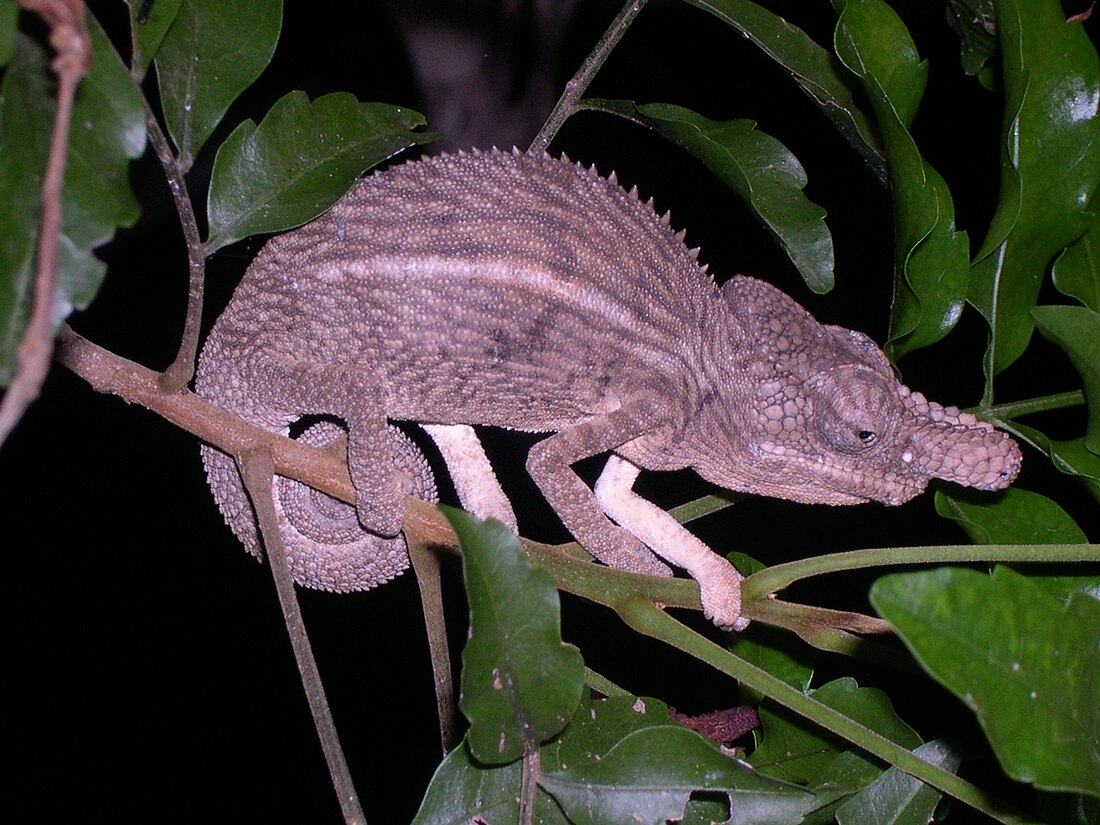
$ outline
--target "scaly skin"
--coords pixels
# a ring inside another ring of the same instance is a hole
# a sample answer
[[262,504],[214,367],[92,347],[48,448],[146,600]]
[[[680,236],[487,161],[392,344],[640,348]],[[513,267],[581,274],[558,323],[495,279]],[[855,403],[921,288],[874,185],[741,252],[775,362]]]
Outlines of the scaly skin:
[[[729,563],[631,490],[638,471],[690,468],[727,489],[816,503],[904,502],[937,477],[984,489],[1001,489],[1015,478],[1021,458],[1013,439],[970,416],[931,403],[897,383],[883,353],[862,334],[820,324],[788,296],[763,282],[738,275],[719,288],[663,217],[612,180],[562,159],[495,151],[445,156],[397,167],[364,180],[324,217],[271,241],[252,264],[204,347],[196,387],[198,394],[262,426],[283,433],[302,416],[327,416],[346,426],[360,537],[350,510],[331,505],[327,517],[311,524],[309,496],[282,506],[290,560],[300,584],[334,590],[363,589],[387,580],[404,566],[403,547],[396,543],[406,493],[430,494],[431,476],[413,445],[391,426],[394,421],[424,423],[444,454],[463,504],[478,514],[516,522],[469,424],[551,433],[530,452],[526,468],[569,530],[599,561],[628,570],[668,575],[666,561],[686,569],[700,584],[705,612],[720,626],[741,628],[739,576]],[[258,554],[253,516],[231,460],[205,448],[210,484],[230,526]],[[605,451],[614,454],[594,493],[570,469],[574,462]],[[330,441],[330,423],[308,437]],[[276,494],[287,502],[292,485],[282,482]]]

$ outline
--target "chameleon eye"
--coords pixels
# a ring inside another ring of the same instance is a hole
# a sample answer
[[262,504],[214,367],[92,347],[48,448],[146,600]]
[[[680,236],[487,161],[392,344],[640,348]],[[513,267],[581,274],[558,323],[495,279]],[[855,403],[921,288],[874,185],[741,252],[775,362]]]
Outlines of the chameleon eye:
[[877,440],[878,436],[874,431],[868,430],[860,430],[856,433],[858,437],[863,444],[868,445],[874,444]]

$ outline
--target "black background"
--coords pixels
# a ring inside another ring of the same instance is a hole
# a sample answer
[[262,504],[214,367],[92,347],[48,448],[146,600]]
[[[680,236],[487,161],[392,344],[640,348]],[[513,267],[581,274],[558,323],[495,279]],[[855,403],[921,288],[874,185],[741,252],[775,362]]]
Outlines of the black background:
[[[40,399],[3,449],[6,700],[7,808],[27,806],[50,820],[96,812],[117,819],[337,822],[339,817],[267,571],[244,553],[223,524],[206,490],[194,438],[144,410],[98,394],[62,368],[55,368]],[[592,87],[592,95],[679,103],[715,119],[752,118],[791,148],[810,174],[809,195],[827,208],[837,253],[837,288],[829,296],[812,296],[774,242],[737,201],[693,159],[636,126],[598,114],[572,118],[552,146],[656,197],[721,279],[737,271],[764,276],[802,301],[819,319],[885,337],[893,256],[889,196],[796,85],[739,36],[701,12],[672,2],[652,2],[628,34]],[[409,574],[372,593],[339,596],[303,591],[300,596],[353,774],[370,823],[408,822],[440,757],[431,679],[414,578]],[[418,108],[418,91],[396,28],[373,2],[344,7],[289,1],[276,59],[257,85],[234,106],[225,120],[258,119],[283,92],[302,87],[312,96],[332,91]],[[100,252],[112,267],[101,297],[72,326],[96,342],[152,368],[163,368],[175,353],[185,301],[185,256],[155,164],[146,159],[134,166],[134,179],[148,210],[142,221]],[[953,189],[959,221],[976,249],[994,205],[1000,115],[996,99],[958,71],[957,44],[937,3],[899,4],[923,54],[932,60],[929,95],[915,126],[918,144]],[[897,509],[808,507],[756,498],[695,526],[716,548],[744,550],[770,564],[807,555],[862,547],[963,541],[962,532],[934,515],[930,493]],[[581,647],[588,664],[634,692],[658,696],[687,713],[736,705],[732,683],[683,657],[631,636],[612,614],[566,597],[563,633]],[[949,342],[969,349],[965,361],[950,347],[933,347],[903,361],[906,382],[945,404],[978,401],[984,323],[970,310]],[[924,738],[976,731],[956,700],[930,684],[914,692],[906,679],[843,661],[822,663],[816,683],[847,672],[889,691]],[[490,443],[527,535],[548,541],[565,538],[520,470],[528,439],[493,436]],[[1041,344],[1004,376],[998,398],[1067,390],[1075,381],[1060,353]],[[563,84],[616,12],[617,3],[589,2],[568,23],[566,48],[555,60]],[[209,265],[210,322],[260,243],[252,239],[218,254]],[[1090,502],[1029,452],[1019,486],[1056,493],[1083,525]],[[870,576],[851,575],[793,594],[819,603],[863,609]],[[641,490],[665,505],[708,491],[682,473],[648,478]],[[823,43],[832,36],[827,4],[773,3]],[[453,574],[447,592],[456,654],[464,635],[461,591]],[[109,26],[125,21],[120,3],[95,4]],[[1058,423],[1063,438],[1080,433],[1080,410]],[[201,155],[193,186],[200,195],[212,151]],[[989,760],[979,751],[974,774],[980,780]]]

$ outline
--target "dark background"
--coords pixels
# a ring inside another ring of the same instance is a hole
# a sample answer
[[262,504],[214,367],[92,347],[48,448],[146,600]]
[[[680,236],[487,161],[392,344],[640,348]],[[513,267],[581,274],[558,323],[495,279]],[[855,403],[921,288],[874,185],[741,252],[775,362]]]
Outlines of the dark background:
[[[244,553],[224,525],[206,490],[195,440],[145,410],[97,393],[62,368],[55,368],[40,399],[3,449],[7,679],[6,752],[16,766],[6,779],[8,803],[55,819],[98,812],[119,819],[337,822],[339,817],[267,571]],[[766,277],[805,304],[819,319],[885,338],[893,256],[889,197],[824,117],[787,77],[737,34],[694,8],[655,0],[632,28],[590,90],[592,95],[678,103],[717,120],[749,116],[791,148],[809,172],[808,194],[828,210],[837,253],[837,288],[829,296],[812,296],[768,234],[698,162],[644,130],[604,115],[583,114],[569,120],[553,147],[655,197],[721,279],[738,271]],[[414,578],[409,574],[372,593],[339,596],[305,591],[299,594],[368,821],[401,823],[411,819],[440,756],[431,679]],[[225,118],[231,128],[245,116],[258,120],[283,92],[302,87],[312,96],[344,89],[370,100],[420,107],[421,93],[394,18],[370,1],[354,9],[289,0],[276,60]],[[185,255],[156,164],[147,159],[134,165],[134,182],[146,203],[146,217],[100,253],[112,266],[100,299],[72,325],[92,340],[154,369],[166,366],[175,352],[185,303]],[[997,100],[958,70],[957,42],[938,3],[898,3],[931,70],[929,93],[914,130],[924,153],[952,186],[960,225],[976,249],[995,202],[1000,117]],[[715,548],[746,551],[769,564],[813,554],[863,547],[964,541],[961,531],[934,515],[930,493],[902,507],[827,508],[753,499],[694,527]],[[564,598],[564,636],[580,646],[588,664],[632,691],[659,697],[690,714],[738,704],[731,681],[627,632],[611,613]],[[984,324],[969,310],[947,346],[919,352],[902,363],[906,382],[942,403],[974,404],[980,396]],[[545,38],[514,21],[501,41],[515,47],[516,88],[533,65],[544,67],[559,90],[618,9],[617,2],[586,2],[558,26],[563,48],[552,56],[539,52]],[[976,732],[958,702],[930,684],[907,691],[911,680],[842,660],[821,662],[816,684],[846,673],[887,690],[924,738]],[[493,435],[489,443],[528,536],[546,541],[565,538],[521,470],[528,439]],[[1076,383],[1060,353],[1039,345],[997,385],[1001,399],[1065,390]],[[210,323],[259,244],[254,238],[221,252],[209,263]],[[1052,491],[1084,527],[1089,500],[1029,451],[1019,486]],[[869,576],[845,575],[799,595],[816,603],[864,609]],[[641,490],[667,506],[708,491],[688,475],[650,475]],[[823,43],[831,39],[832,16],[825,4],[772,3]],[[465,619],[458,579],[451,574],[448,593],[456,656]],[[125,21],[120,3],[93,4],[111,27]],[[213,152],[202,153],[191,186],[201,196]],[[1064,438],[1080,433],[1083,415],[1078,409],[1057,424]],[[527,142],[541,124],[536,121],[499,143]],[[976,779],[990,769],[987,755],[977,752]]]

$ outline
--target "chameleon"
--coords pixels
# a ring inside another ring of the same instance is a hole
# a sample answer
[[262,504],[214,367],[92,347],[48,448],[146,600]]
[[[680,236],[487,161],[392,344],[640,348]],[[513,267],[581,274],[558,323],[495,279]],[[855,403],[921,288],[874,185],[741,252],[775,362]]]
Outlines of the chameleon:
[[[367,589],[399,574],[408,563],[401,531],[406,495],[435,496],[431,468],[398,424],[421,427],[437,445],[463,508],[517,528],[514,512],[479,441],[476,425],[547,434],[528,451],[526,470],[564,525],[595,559],[613,568],[660,576],[680,567],[698,583],[705,615],[721,628],[744,629],[738,570],[633,488],[641,471],[691,470],[721,488],[808,503],[898,505],[919,494],[933,477],[989,491],[1009,486],[1018,473],[1022,455],[1012,438],[971,414],[934,403],[900,383],[883,351],[861,332],[822,324],[787,294],[762,280],[739,274],[719,284],[663,214],[609,177],[562,157],[495,150],[448,154],[402,164],[363,179],[320,219],[270,240],[253,261],[203,344],[195,392],[252,423],[323,446],[346,433],[348,466],[357,497],[354,507],[281,477],[274,492],[292,573],[299,585],[335,591]],[[254,516],[232,458],[205,444],[201,452],[215,500],[234,533],[255,556],[261,553]],[[607,453],[606,465],[591,488],[572,469],[576,461]]]

